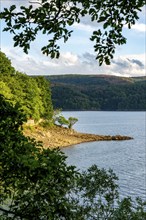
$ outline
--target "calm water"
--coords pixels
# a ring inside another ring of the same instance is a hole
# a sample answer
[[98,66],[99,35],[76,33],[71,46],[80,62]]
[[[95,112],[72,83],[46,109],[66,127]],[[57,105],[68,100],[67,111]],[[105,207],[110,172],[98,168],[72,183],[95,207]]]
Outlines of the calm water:
[[99,167],[108,169],[112,168],[119,178],[120,192],[122,196],[130,196],[135,197],[139,196],[146,200],[146,124],[146,112],[95,112],[86,111],[84,112],[63,112],[63,115],[68,118],[69,116],[76,117],[80,120],[74,125],[74,129],[81,132],[105,135],[116,135],[116,134],[132,136],[135,139],[126,141],[103,141],[97,142],[83,143],[78,145],[74,145],[70,147],[63,149],[63,152],[68,156],[67,163],[77,166],[80,170],[86,169],[93,164],[97,164]]

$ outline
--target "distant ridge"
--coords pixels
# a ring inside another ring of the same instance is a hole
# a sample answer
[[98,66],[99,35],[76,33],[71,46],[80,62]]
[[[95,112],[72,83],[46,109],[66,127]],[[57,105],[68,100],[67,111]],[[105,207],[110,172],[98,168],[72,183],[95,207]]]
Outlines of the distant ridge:
[[60,108],[63,110],[87,110],[118,111],[146,111],[146,76],[138,77],[124,77],[105,75],[79,75],[73,74],[71,75],[57,75],[45,76],[51,83],[52,93],[52,97],[54,108]]

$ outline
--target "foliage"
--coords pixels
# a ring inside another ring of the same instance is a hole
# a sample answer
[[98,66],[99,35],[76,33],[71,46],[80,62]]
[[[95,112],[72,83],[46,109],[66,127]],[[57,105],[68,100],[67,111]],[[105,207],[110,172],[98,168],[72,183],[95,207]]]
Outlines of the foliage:
[[57,119],[57,121],[61,126],[64,125],[68,125],[70,123],[68,121],[64,116],[60,115]]
[[71,129],[74,124],[78,121],[78,119],[74,117],[69,117],[68,119],[68,123],[69,123],[68,127]]
[[0,51],[0,74],[6,75],[4,74],[8,75],[9,74],[14,74],[15,70],[11,65],[11,61],[7,58],[5,54]]
[[139,198],[137,198],[135,202],[129,197],[128,198],[124,198],[122,201],[118,202],[118,206],[115,211],[112,218],[114,220],[144,220],[146,217],[146,202],[144,202]]
[[0,94],[4,95],[7,99],[8,98],[11,103],[15,104],[18,102],[26,115],[27,115],[27,119],[32,117],[33,119],[38,120],[42,118],[50,120],[52,118],[53,108],[52,104],[50,86],[49,81],[47,81],[42,77],[37,77],[33,78],[25,74],[23,74],[17,71],[14,72],[15,69],[12,67],[10,62],[4,53],[0,52],[1,59],[0,65],[1,63],[0,76]]
[[87,171],[84,171],[80,179],[79,180],[79,186],[77,190],[77,194],[80,193],[80,197],[82,198],[81,202],[83,203],[82,207],[82,211],[84,214],[84,219],[110,219],[110,218],[113,214],[115,207],[115,202],[118,201],[118,186],[116,182],[118,178],[116,176],[113,172],[112,170],[107,171],[104,169],[99,169],[96,165],[92,165]]
[[13,106],[0,95],[0,180],[0,219],[7,219],[26,220],[24,219],[63,220],[90,220],[98,219],[113,220],[142,220],[146,218],[146,211],[145,213],[146,203],[138,199],[134,204],[130,198],[126,198],[120,201],[118,192],[117,179],[112,170],[107,171],[103,169],[99,169],[96,165],[94,165],[82,173],[77,172],[75,167],[66,165],[66,156],[59,150],[44,149],[40,143],[23,135],[22,130],[22,125],[26,118],[22,113],[18,105]]
[[43,76],[37,76],[39,77],[35,77],[35,79],[37,83],[38,87],[40,90],[40,98],[43,104],[43,111],[42,111],[40,116],[45,119],[49,120],[52,119],[53,115],[53,109],[51,96],[50,83],[50,82],[46,80]]
[[72,129],[73,125],[78,121],[78,119],[74,117],[70,117],[67,119],[62,115],[60,110],[57,110],[54,116],[55,116],[54,119],[54,124],[56,124],[56,123],[62,126],[66,126],[70,129]]
[[56,123],[58,118],[60,115],[62,110],[60,109],[54,109],[53,113],[53,117],[52,117],[54,125]]
[[13,107],[0,96],[0,153],[0,187],[1,191],[0,200],[1,206],[0,210],[1,216],[5,216],[8,219],[67,219],[66,216],[69,216],[72,208],[69,197],[66,196],[69,192],[78,174],[72,166],[67,166],[65,162],[66,157],[58,150],[43,149],[40,142],[39,144],[34,140],[23,136],[21,126],[25,120],[25,118],[21,112],[19,112],[17,106]]
[[132,1],[122,1],[124,0],[115,1],[103,0],[99,1],[93,0],[89,1],[61,0],[50,1],[46,0],[37,1],[30,3],[29,7],[21,6],[19,10],[15,5],[11,5],[9,9],[8,8],[4,8],[3,12],[0,13],[0,17],[6,22],[6,26],[3,31],[8,31],[13,35],[14,47],[18,46],[23,48],[24,52],[27,53],[30,48],[30,42],[34,41],[39,32],[40,32],[49,36],[47,45],[41,48],[43,53],[51,56],[51,58],[59,58],[59,52],[60,48],[58,44],[59,39],[63,39],[65,43],[71,35],[72,31],[70,27],[76,22],[79,23],[82,21],[82,17],[88,16],[92,22],[97,22],[97,27],[102,26],[102,28],[98,28],[94,30],[90,39],[95,42],[94,49],[97,54],[97,58],[100,66],[104,61],[106,64],[110,64],[110,61],[113,57],[117,45],[126,44],[126,39],[122,33],[125,25],[127,25],[130,30],[131,26],[139,19],[138,13],[145,4],[145,0]]
[[4,98],[11,99],[12,99],[13,95],[12,96],[11,90],[5,82],[1,81],[0,82],[0,94],[4,95],[6,97]]
[[146,201],[144,202],[138,197],[134,202],[130,197],[119,199],[118,187],[117,182],[118,178],[113,172],[112,170],[99,169],[96,165],[92,165],[88,170],[83,172],[79,179],[76,195],[79,195],[81,203],[80,211],[83,215],[83,219],[86,220],[90,219],[93,220],[101,220],[99,219],[106,220],[144,220],[146,217]]
[[45,77],[51,81],[52,89],[52,100],[54,108],[62,108],[62,110],[114,110],[112,111],[121,110],[135,110],[142,111],[146,110],[146,92],[145,94],[146,88],[146,77],[132,78],[127,78],[112,76],[97,76],[89,75],[91,76],[70,75],[62,76],[53,76]]

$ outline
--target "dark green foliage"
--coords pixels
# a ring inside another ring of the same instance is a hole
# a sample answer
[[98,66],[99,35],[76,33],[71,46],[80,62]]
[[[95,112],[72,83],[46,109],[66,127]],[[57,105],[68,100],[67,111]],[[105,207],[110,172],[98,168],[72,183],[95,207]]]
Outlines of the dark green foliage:
[[46,80],[43,76],[37,76],[39,77],[35,77],[35,79],[37,83],[38,87],[40,90],[40,98],[42,102],[43,106],[43,111],[41,111],[41,115],[40,116],[45,119],[49,120],[52,119],[53,113],[53,109],[51,96],[50,83],[50,82]]
[[45,77],[50,80],[52,85],[52,100],[54,108],[62,108],[62,110],[110,110],[114,111],[119,110],[135,110],[142,111],[146,110],[146,77],[132,78],[127,78],[112,76],[97,76],[89,75],[91,76],[71,75],[61,76],[51,76]]
[[128,198],[124,198],[123,200],[118,202],[118,206],[116,208],[114,213],[113,214],[112,218],[109,219],[111,220],[145,220],[146,218],[146,202],[144,202],[139,198],[136,199],[136,201],[132,201],[132,200],[129,196]]
[[88,219],[95,220],[145,220],[146,216],[146,200],[144,203],[139,197],[134,202],[130,197],[120,200],[119,197],[117,181],[118,179],[112,170],[99,169],[96,165],[92,165],[87,171],[84,171],[79,179],[76,194],[80,196],[80,213],[82,213],[84,220],[90,220]]
[[25,120],[25,118],[21,112],[19,112],[17,106],[13,107],[0,96],[0,153],[0,193],[0,215],[10,219],[69,219],[65,216],[71,216],[70,214],[73,204],[70,204],[70,198],[67,196],[78,174],[72,166],[67,166],[65,162],[66,157],[58,150],[42,149],[41,143],[37,143],[35,140],[24,137],[21,130],[21,126]]
[[[6,22],[6,26],[3,31],[7,31],[13,34],[14,47],[18,46],[23,48],[24,52],[27,53],[30,48],[30,43],[35,40],[38,33],[40,32],[49,36],[47,45],[41,48],[43,54],[50,55],[51,58],[58,58],[60,49],[58,41],[61,39],[63,39],[65,43],[71,35],[72,31],[70,28],[75,22],[80,23],[81,21],[81,17],[88,16],[93,23],[93,21],[97,22],[97,28],[93,33],[90,39],[95,42],[94,49],[97,54],[96,60],[97,58],[100,66],[104,61],[106,64],[110,64],[110,61],[113,57],[117,45],[121,45],[126,43],[126,39],[123,34],[124,25],[128,25],[129,30],[139,18],[138,13],[145,4],[145,0],[132,1],[126,1],[120,0],[116,1],[102,0],[98,1],[94,0],[89,1],[59,0],[52,1],[44,0],[40,0],[42,1],[31,2],[28,7],[22,6],[18,10],[15,5],[10,6],[10,9],[6,8],[0,13],[0,17]],[[101,24],[102,28],[98,29]],[[33,3],[36,7],[33,7]]]
[[53,105],[55,109],[57,108],[61,108],[63,110],[78,110],[81,108],[83,109],[81,110],[90,109],[90,107],[91,107],[89,102],[87,102],[88,98],[89,97],[78,90],[77,91],[75,87],[71,87],[67,85],[59,85],[59,84],[52,87],[52,99]]
[[82,211],[84,214],[84,219],[110,219],[113,214],[115,207],[115,202],[118,201],[118,195],[119,197],[118,191],[118,187],[117,183],[116,183],[118,179],[112,170],[107,171],[104,169],[99,169],[96,165],[92,165],[87,171],[83,172],[83,173],[79,181],[78,194],[79,192],[82,199],[83,207],[82,206]]
[[[49,120],[52,118],[53,110],[52,102],[51,97],[50,85],[48,81],[46,81],[43,77],[39,77],[33,78],[25,74],[23,74],[17,71],[12,67],[10,62],[2,52],[0,52],[1,57],[0,62],[1,67],[0,78],[0,94],[4,95],[10,102],[14,104],[19,103],[25,114],[26,114],[27,118],[32,118],[37,121],[41,118],[47,119]],[[1,66],[5,66],[5,72],[3,67]]]
[[32,139],[25,137],[22,132],[22,124],[26,121],[26,117],[22,113],[18,105],[13,106],[8,102],[5,101],[4,97],[0,95],[0,178],[0,219],[4,220],[5,219],[25,220],[29,219],[33,220],[37,219],[48,220],[92,220],[96,219],[115,220],[144,220],[146,217],[146,211],[145,213],[146,204],[139,199],[134,202],[129,198],[126,198],[120,201],[119,198],[117,182],[117,178],[111,170],[107,171],[103,169],[99,169],[96,165],[94,165],[81,174],[75,170],[75,167],[66,165],[66,156],[59,150],[44,149],[41,144]]

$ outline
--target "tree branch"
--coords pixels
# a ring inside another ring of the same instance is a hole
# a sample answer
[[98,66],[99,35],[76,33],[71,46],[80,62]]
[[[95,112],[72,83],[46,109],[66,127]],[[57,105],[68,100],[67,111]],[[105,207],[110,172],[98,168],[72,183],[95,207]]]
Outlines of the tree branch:
[[15,215],[16,214],[12,211],[5,209],[1,207],[0,206],[0,211],[7,213],[7,214],[11,214]]

